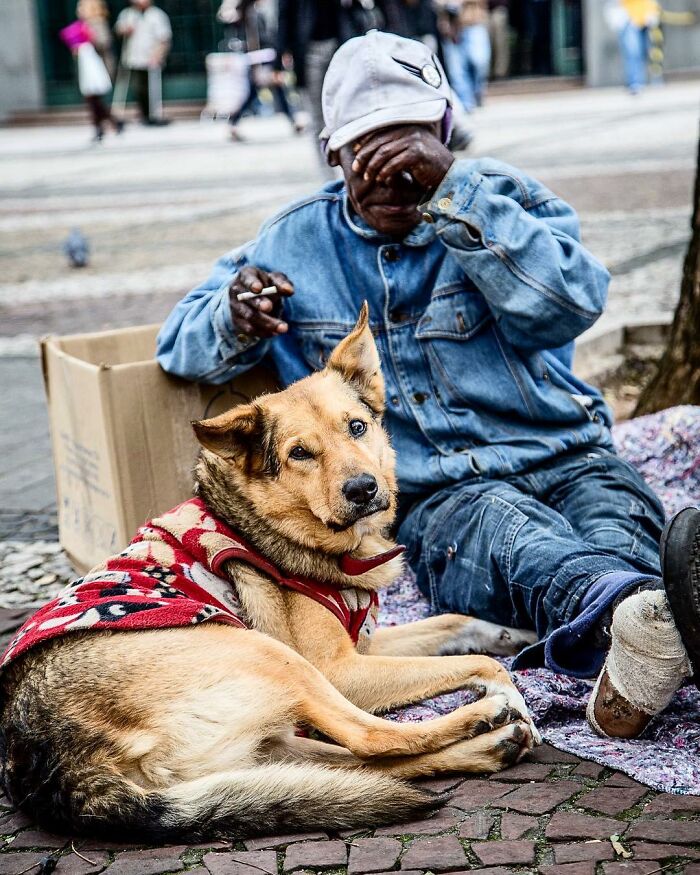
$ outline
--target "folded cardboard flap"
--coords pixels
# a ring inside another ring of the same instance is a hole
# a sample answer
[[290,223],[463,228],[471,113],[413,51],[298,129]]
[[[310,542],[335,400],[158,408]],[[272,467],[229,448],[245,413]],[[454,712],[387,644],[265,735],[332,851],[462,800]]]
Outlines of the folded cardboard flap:
[[217,414],[276,386],[270,372],[258,367],[224,387],[196,384],[165,374],[154,359],[158,324],[144,327],[43,339],[42,354],[54,458],[58,505],[59,534],[62,545],[77,568],[84,571],[125,546],[144,521],[188,498],[192,491],[192,468],[199,449],[189,422]]

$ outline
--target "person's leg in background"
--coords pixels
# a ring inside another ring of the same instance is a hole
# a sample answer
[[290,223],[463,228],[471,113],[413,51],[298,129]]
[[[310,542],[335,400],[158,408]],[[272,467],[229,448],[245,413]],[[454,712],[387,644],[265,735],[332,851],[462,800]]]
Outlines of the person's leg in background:
[[131,69],[131,83],[134,91],[134,95],[140,112],[142,123],[148,124],[150,117],[149,92],[148,85],[148,70],[143,70]]
[[449,39],[443,39],[442,48],[446,73],[452,88],[457,95],[465,111],[470,112],[474,109],[476,104],[472,79],[468,70],[468,37],[466,32],[469,28],[463,28],[456,43]]
[[645,28],[641,28],[628,21],[619,33],[619,43],[623,65],[625,83],[631,94],[637,94],[646,83],[647,75],[647,61],[648,43]]
[[313,40],[309,42],[305,58],[305,74],[306,81],[305,98],[311,121],[310,126],[314,149],[320,164],[323,175],[330,180],[335,178],[334,172],[328,165],[321,151],[319,138],[324,126],[321,98],[323,81],[332,57],[338,47],[338,41],[333,38],[323,40]]
[[94,127],[95,131],[93,139],[95,142],[99,142],[103,139],[104,133],[103,125],[104,115],[100,108],[101,98],[97,95],[87,95],[84,99],[90,113],[91,121]]
[[475,25],[465,28],[464,34],[467,60],[467,67],[471,80],[471,85],[475,103],[478,107],[482,105],[490,68],[491,54],[491,46],[487,27],[483,25]]
[[491,74],[494,78],[498,79],[507,77],[510,69],[509,15],[507,7],[500,5],[490,11],[488,27],[492,51],[492,57]]

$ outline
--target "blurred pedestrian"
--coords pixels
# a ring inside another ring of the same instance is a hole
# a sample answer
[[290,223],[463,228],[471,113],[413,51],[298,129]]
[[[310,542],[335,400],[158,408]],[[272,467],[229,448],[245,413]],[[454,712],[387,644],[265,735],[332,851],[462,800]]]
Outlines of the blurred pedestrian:
[[[311,129],[316,145],[324,126],[321,99],[322,84],[332,57],[339,46],[352,37],[361,35],[380,24],[380,18],[373,0],[278,0],[278,31],[277,35],[278,55],[277,66],[281,69],[284,57],[289,55],[293,63],[297,84],[304,96],[311,119]],[[322,172],[330,178],[334,178],[318,146],[316,150]]]
[[551,26],[551,0],[525,0],[524,5],[525,35],[530,51],[530,72],[536,75],[550,75],[552,71]]
[[[217,18],[223,23],[226,43],[229,48],[235,46],[237,51],[250,52],[273,47],[275,41],[270,37],[267,21],[259,8],[259,0],[223,0],[217,13]],[[301,133],[304,128],[292,106],[285,80],[285,72],[281,70],[271,70],[263,64],[253,64],[248,67],[248,96],[240,108],[229,118],[232,140],[240,142],[241,138],[238,128],[238,123],[243,116],[260,102],[259,89],[262,84],[270,89],[273,99],[276,111],[285,114],[290,121],[295,133]]]
[[79,0],[77,7],[77,17],[88,25],[92,34],[92,41],[98,54],[105,65],[112,81],[114,81],[116,73],[116,60],[114,52],[113,39],[109,23],[109,10],[104,0]]
[[509,0],[488,0],[488,28],[492,54],[491,71],[492,77],[498,79],[508,77],[510,64]]
[[126,86],[118,77],[118,90],[123,91],[125,101],[128,85],[132,82],[143,124],[160,125],[170,123],[162,115],[162,71],[172,42],[172,31],[169,18],[165,12],[152,4],[151,0],[131,0],[130,6],[121,11],[115,26],[115,32],[124,40],[120,63],[125,73]]
[[93,41],[94,37],[92,29],[80,16],[82,10],[80,4],[77,11],[79,16],[77,20],[60,31],[60,37],[72,53],[76,60],[78,77],[78,86],[88,108],[95,131],[93,140],[98,143],[103,139],[105,122],[110,122],[117,133],[121,133],[124,123],[113,116],[105,101],[105,97],[112,90],[112,82],[104,62],[98,54]]
[[617,33],[623,65],[625,83],[631,94],[637,94],[648,81],[648,66],[650,47],[650,30],[658,26],[660,18],[660,7],[656,0],[615,0],[606,6],[606,20]]
[[465,110],[470,111],[482,104],[489,72],[491,56],[491,48],[487,26],[488,22],[488,11],[487,0],[437,0],[439,30],[442,38],[442,47],[447,75]]
[[438,53],[438,41],[437,18],[432,0],[379,0],[378,6],[382,16],[384,31],[420,41],[429,47],[433,53]]

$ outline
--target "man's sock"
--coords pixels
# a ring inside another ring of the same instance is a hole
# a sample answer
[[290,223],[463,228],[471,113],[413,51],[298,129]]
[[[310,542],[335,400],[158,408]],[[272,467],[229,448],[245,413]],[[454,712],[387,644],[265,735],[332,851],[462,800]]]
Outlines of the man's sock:
[[611,648],[590,700],[587,712],[589,722],[599,734],[620,737],[636,737],[646,726],[651,718],[667,707],[673,695],[691,673],[692,669],[663,591],[653,590],[638,592],[622,600],[615,609],[611,629]]

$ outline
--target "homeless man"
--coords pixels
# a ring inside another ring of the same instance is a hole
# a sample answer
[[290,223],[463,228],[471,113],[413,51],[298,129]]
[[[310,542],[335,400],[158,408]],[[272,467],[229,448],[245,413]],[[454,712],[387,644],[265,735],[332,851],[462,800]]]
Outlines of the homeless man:
[[[495,159],[455,160],[446,145],[450,135],[450,90],[438,61],[424,44],[377,31],[343,44],[334,57],[324,81],[323,104],[328,162],[341,167],[345,178],[290,206],[264,224],[256,239],[219,260],[210,278],[178,303],[158,335],[158,360],[167,371],[191,379],[221,384],[261,362],[273,364],[284,386],[321,367],[332,348],[352,329],[363,300],[367,298],[387,388],[385,421],[396,451],[400,498],[398,534],[420,586],[435,610],[461,612],[506,625],[535,630],[541,641],[520,653],[515,666],[540,664],[581,677],[600,675],[588,716],[599,732],[637,736],[688,675],[699,643],[693,611],[675,611],[674,602],[694,599],[692,565],[700,581],[700,511],[682,511],[665,538],[664,573],[658,556],[664,516],[660,502],[634,469],[615,454],[610,433],[611,415],[599,392],[572,374],[573,340],[599,317],[606,299],[609,274],[581,244],[575,211],[535,180]],[[275,284],[279,295],[239,302],[236,295]]]

